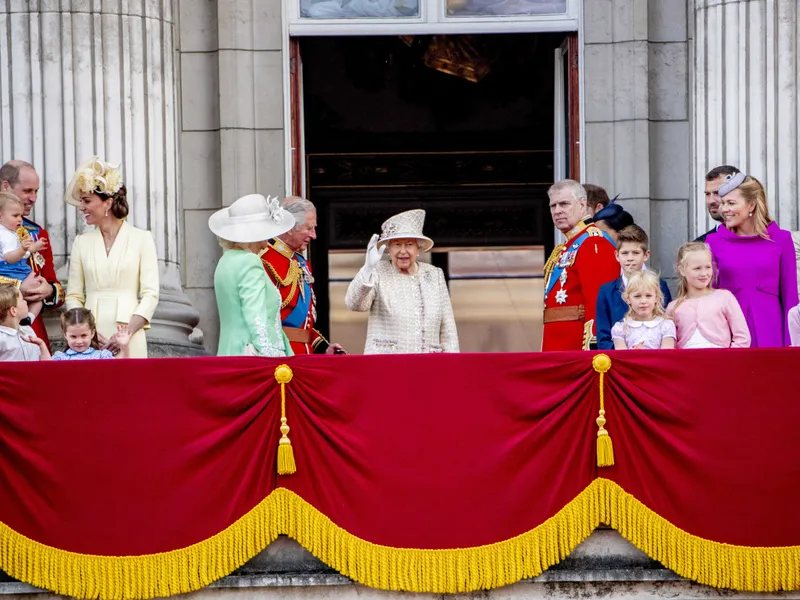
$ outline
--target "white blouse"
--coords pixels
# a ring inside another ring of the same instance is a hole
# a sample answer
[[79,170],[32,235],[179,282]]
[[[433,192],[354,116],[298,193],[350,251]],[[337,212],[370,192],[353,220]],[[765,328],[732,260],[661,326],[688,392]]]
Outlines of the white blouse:
[[0,326],[0,361],[40,361],[40,348],[35,344],[26,342],[21,339],[22,336],[30,337],[35,335],[34,331],[28,326],[21,326],[19,330],[3,326]]

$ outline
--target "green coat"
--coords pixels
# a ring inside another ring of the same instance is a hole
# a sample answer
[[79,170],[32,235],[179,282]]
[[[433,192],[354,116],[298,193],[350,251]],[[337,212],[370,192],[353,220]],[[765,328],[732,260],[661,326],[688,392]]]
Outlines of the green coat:
[[244,356],[246,345],[251,344],[259,355],[272,357],[293,355],[290,345],[282,329],[280,316],[281,296],[269,278],[258,255],[241,250],[229,250],[224,252],[215,270],[214,283],[220,322],[219,356]]

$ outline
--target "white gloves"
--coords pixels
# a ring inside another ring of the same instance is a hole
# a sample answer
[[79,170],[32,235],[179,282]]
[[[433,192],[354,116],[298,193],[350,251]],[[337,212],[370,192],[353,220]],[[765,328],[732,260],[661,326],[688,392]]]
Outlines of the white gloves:
[[385,245],[379,249],[377,246],[379,238],[378,234],[373,234],[368,244],[365,260],[364,269],[367,279],[371,279],[372,274],[379,263],[386,249]]

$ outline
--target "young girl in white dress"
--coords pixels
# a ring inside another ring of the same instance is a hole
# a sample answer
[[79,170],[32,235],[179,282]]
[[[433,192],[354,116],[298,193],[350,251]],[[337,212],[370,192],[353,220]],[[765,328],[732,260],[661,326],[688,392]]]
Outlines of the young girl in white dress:
[[677,335],[673,320],[666,318],[663,304],[664,298],[660,288],[659,276],[649,270],[644,270],[631,275],[622,296],[630,308],[623,320],[618,322],[612,327],[611,334],[616,349],[666,349],[675,347]]

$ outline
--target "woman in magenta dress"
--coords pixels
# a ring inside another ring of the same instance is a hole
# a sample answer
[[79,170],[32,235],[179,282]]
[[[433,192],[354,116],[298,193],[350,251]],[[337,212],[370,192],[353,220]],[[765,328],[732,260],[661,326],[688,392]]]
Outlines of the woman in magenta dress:
[[721,201],[720,211],[725,223],[706,240],[712,251],[719,273],[718,287],[732,292],[741,306],[752,338],[751,347],[778,347],[790,345],[787,318],[788,311],[798,304],[797,267],[793,243],[790,232],[779,228],[770,216],[764,188],[757,179],[740,173],[728,177],[719,190]]

